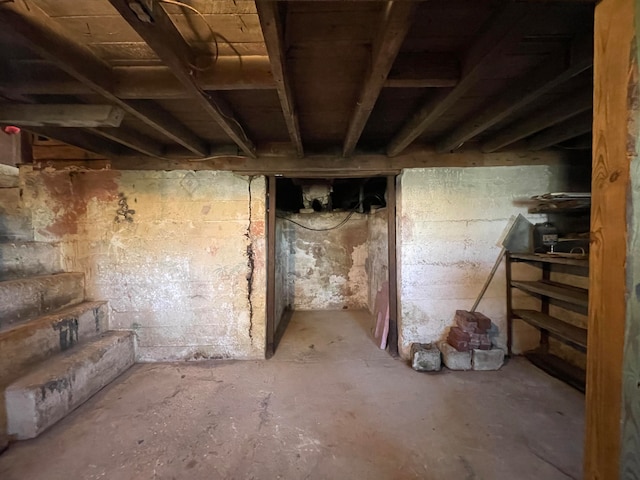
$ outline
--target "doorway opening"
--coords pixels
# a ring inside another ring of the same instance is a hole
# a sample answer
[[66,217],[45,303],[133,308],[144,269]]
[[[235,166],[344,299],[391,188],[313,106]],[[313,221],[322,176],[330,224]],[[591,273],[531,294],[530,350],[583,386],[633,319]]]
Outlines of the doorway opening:
[[[267,349],[272,355],[286,331],[293,314],[345,311],[366,312],[371,319],[367,333],[382,349],[388,342],[397,348],[397,334],[395,322],[395,302],[391,306],[390,272],[395,279],[395,255],[389,255],[390,238],[395,253],[395,221],[389,230],[389,218],[395,219],[395,177],[345,178],[272,178],[269,183],[269,250],[270,266],[268,278],[268,312]],[[394,212],[390,218],[389,208]]]

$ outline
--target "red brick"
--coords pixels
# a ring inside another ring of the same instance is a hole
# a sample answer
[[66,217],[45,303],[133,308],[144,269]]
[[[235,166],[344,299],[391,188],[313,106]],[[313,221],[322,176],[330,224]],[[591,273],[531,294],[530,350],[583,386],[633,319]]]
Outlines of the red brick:
[[455,338],[455,339],[463,341],[468,342],[471,340],[471,335],[467,332],[463,331],[461,328],[457,327],[451,327],[449,334],[449,337]]
[[456,310],[454,319],[458,327],[464,331],[470,333],[476,332],[478,325],[474,315],[470,312],[461,310]]
[[463,352],[470,351],[470,347],[468,342],[454,339],[452,339],[450,335],[447,339],[447,343],[457,350]]
[[491,324],[492,324],[491,320],[483,314],[479,312],[474,312],[473,315],[477,324],[478,328],[481,332],[486,332],[491,328]]

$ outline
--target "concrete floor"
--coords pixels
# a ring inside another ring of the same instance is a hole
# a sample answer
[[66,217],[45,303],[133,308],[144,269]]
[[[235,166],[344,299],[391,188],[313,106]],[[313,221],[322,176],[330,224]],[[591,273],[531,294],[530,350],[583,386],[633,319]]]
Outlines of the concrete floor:
[[76,479],[389,479],[553,479],[582,478],[583,395],[531,366],[526,360],[514,359],[497,372],[462,372],[418,373],[376,348],[369,338],[369,316],[363,312],[296,312],[275,357],[268,361],[216,361],[196,363],[138,364],[57,425],[38,438],[13,445],[0,459],[1,480]]

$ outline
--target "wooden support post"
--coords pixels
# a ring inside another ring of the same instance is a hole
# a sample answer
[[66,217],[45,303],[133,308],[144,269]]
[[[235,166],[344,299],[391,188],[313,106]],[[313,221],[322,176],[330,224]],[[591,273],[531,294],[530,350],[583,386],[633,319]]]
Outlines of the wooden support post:
[[268,188],[267,193],[268,197],[267,240],[267,315],[266,338],[266,357],[269,358],[275,353],[275,340],[276,308],[275,290],[276,276],[276,177],[272,175],[268,177]]
[[262,0],[255,3],[269,57],[273,76],[275,80],[283,114],[290,138],[299,157],[303,157],[304,153],[298,118],[293,95],[287,71],[286,60],[286,54],[284,46],[284,30],[278,9],[279,2]]
[[399,347],[398,342],[399,338],[398,325],[397,283],[396,233],[396,176],[387,176],[387,186],[386,191],[387,207],[388,248],[389,302],[389,318],[388,349],[391,356],[398,357]]
[[640,343],[640,225],[640,159],[638,155],[640,115],[638,68],[640,49],[640,3],[636,0],[603,0],[596,7],[595,16],[593,156],[589,307],[586,409],[585,480],[640,479]]

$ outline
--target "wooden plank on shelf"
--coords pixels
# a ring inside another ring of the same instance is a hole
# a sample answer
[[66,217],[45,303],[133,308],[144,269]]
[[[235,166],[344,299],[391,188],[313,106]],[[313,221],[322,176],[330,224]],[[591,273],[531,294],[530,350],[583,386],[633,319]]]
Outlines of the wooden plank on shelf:
[[546,330],[555,337],[568,342],[583,349],[587,348],[587,329],[570,324],[562,320],[540,312],[535,310],[521,309],[513,309],[513,315],[538,328]]
[[575,366],[568,363],[555,355],[536,351],[525,353],[525,357],[533,364],[544,371],[584,393],[585,392],[586,378],[585,371]]
[[588,255],[585,259],[579,258],[565,257],[558,255],[531,253],[510,253],[510,257],[515,260],[531,261],[574,266],[579,267],[588,268],[589,266]]
[[535,294],[569,303],[578,306],[587,307],[589,302],[587,290],[575,287],[571,287],[564,285],[551,282],[533,281],[511,281],[512,286],[526,292]]

